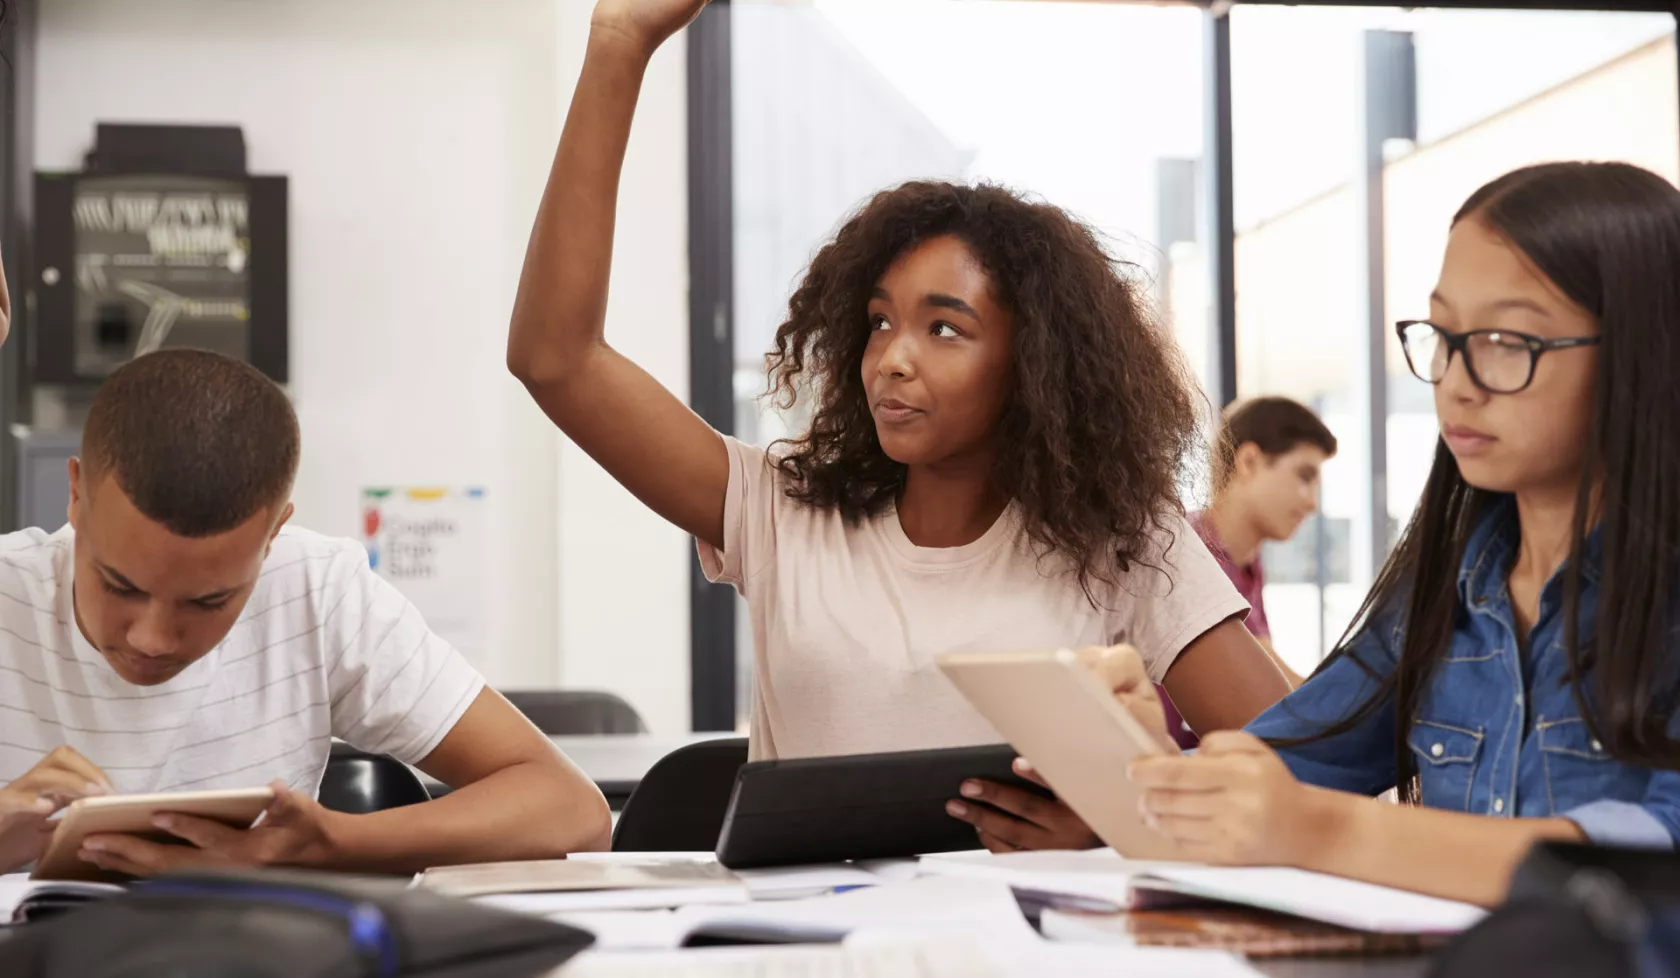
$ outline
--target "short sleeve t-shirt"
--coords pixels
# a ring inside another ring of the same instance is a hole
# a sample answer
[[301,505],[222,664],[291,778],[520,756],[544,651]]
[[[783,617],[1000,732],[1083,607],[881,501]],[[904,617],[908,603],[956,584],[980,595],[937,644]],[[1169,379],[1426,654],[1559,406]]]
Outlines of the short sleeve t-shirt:
[[1013,506],[977,541],[955,548],[921,548],[909,541],[893,508],[851,525],[838,513],[788,498],[785,478],[763,450],[726,438],[730,467],[722,551],[700,542],[699,556],[708,579],[732,585],[748,599],[755,644],[751,755],[756,759],[867,753],[995,743],[1002,739],[937,669],[935,658],[946,652],[993,652],[1130,643],[1138,648],[1157,682],[1186,645],[1220,622],[1245,613],[1246,605],[1186,522],[1158,544],[1155,568],[1136,566],[1115,586],[1097,588],[1095,607],[1071,574],[1038,557]]
[[317,793],[334,735],[360,748],[415,763],[431,753],[485,686],[481,677],[459,653],[430,630],[412,604],[370,569],[366,553],[358,544],[287,527],[278,535],[245,609],[221,644],[170,680],[152,687],[134,686],[117,675],[76,625],[73,604],[73,531],[67,527],[52,535],[30,529],[0,537],[0,784],[16,780],[60,744],[70,746],[107,772],[119,792],[136,793],[259,786],[277,779],[310,796]]
[[1260,558],[1256,557],[1249,565],[1238,565],[1231,560],[1226,547],[1213,524],[1204,513],[1194,513],[1190,519],[1191,524],[1233,585],[1251,607],[1245,623],[1252,634],[1259,638],[1270,638],[1270,631],[1263,601],[1264,575]]

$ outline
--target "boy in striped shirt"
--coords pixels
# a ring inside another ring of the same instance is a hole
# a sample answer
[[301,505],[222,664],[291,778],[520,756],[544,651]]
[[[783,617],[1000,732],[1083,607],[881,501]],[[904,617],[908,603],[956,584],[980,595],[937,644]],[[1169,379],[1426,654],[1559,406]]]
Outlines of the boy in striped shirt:
[[[50,813],[86,794],[157,792],[273,784],[277,799],[258,826],[245,832],[186,816],[163,816],[158,827],[186,844],[165,846],[128,836],[91,836],[81,856],[100,867],[142,876],[195,865],[293,865],[368,872],[406,872],[445,863],[548,857],[607,845],[611,818],[596,788],[423,621],[414,607],[370,569],[361,546],[287,526],[300,450],[298,422],[284,393],[250,366],[201,350],[166,350],[139,358],[112,374],[97,394],[84,430],[81,457],[71,462],[70,524],[55,533],[27,530],[0,537],[0,872],[37,859],[51,831]],[[366,750],[394,755],[457,789],[436,801],[362,816],[327,811],[314,800],[334,736]]]

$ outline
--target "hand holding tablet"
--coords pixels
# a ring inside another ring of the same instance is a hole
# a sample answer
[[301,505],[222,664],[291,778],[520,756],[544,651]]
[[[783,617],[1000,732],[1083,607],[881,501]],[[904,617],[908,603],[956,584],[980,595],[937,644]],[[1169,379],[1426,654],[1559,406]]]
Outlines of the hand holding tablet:
[[80,798],[67,807],[33,873],[34,879],[104,881],[125,878],[125,874],[115,873],[82,859],[83,843],[90,835],[128,835],[156,844],[180,843],[184,840],[159,830],[154,821],[159,815],[187,815],[237,829],[248,829],[276,798],[274,788],[257,788],[140,795],[112,795]]
[[[1163,753],[1164,719],[1153,733],[1129,709],[1131,690],[1127,675],[1099,676],[1103,671],[1130,669],[1124,655],[1093,670],[1072,650],[1003,654],[953,654],[940,657],[938,665],[984,717],[1012,744],[1051,788],[1106,843],[1128,858],[1167,861],[1175,856],[1172,844],[1144,822],[1138,810],[1140,792],[1126,776],[1132,758]],[[1138,710],[1147,716],[1152,705],[1138,695]],[[1153,700],[1155,693],[1145,682],[1142,689]],[[1161,716],[1158,700],[1152,707],[1156,718]]]

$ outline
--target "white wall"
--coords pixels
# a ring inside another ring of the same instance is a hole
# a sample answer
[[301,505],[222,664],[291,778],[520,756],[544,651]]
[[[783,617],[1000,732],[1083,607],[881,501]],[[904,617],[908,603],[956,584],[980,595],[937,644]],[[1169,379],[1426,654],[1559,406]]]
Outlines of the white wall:
[[[690,725],[689,538],[655,517],[568,441],[561,449],[559,586],[563,608],[560,625],[561,673],[567,686],[610,688],[629,698],[656,732],[686,731]],[[680,36],[658,53],[648,73],[631,138],[621,190],[607,328],[608,341],[686,401],[688,397],[687,124],[684,43]],[[592,0],[561,0],[560,88],[568,98],[581,67]]]
[[[471,5],[439,0],[42,0],[36,150],[40,168],[78,169],[98,121],[229,123],[244,128],[251,169],[291,178],[291,388],[304,428],[305,454],[296,497],[299,523],[330,534],[357,535],[359,491],[370,484],[486,486],[491,509],[489,648],[479,661],[493,684],[595,686],[624,692],[658,730],[687,728],[687,561],[682,539],[636,507],[557,435],[502,366],[505,332],[526,238],[575,76],[589,4],[580,0],[505,0]],[[630,353],[686,393],[686,283],[682,69],[679,57],[657,66],[625,189],[628,206],[619,247],[637,252],[615,281],[615,330]]]

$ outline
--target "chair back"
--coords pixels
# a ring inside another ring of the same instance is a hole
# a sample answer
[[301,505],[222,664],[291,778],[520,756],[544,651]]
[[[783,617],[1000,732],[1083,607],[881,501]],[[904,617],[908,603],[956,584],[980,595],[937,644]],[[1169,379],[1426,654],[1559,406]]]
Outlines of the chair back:
[[545,734],[551,736],[602,735],[638,734],[647,732],[646,725],[633,707],[619,696],[606,692],[582,690],[503,690],[503,696]]
[[420,778],[403,763],[387,755],[368,753],[342,743],[333,743],[317,799],[321,805],[330,810],[352,814],[364,814],[429,801],[430,796]]
[[630,797],[619,818],[613,837],[613,851],[650,852],[710,852],[716,849],[738,772],[748,759],[748,739],[734,738],[689,744],[665,756],[648,771]]

